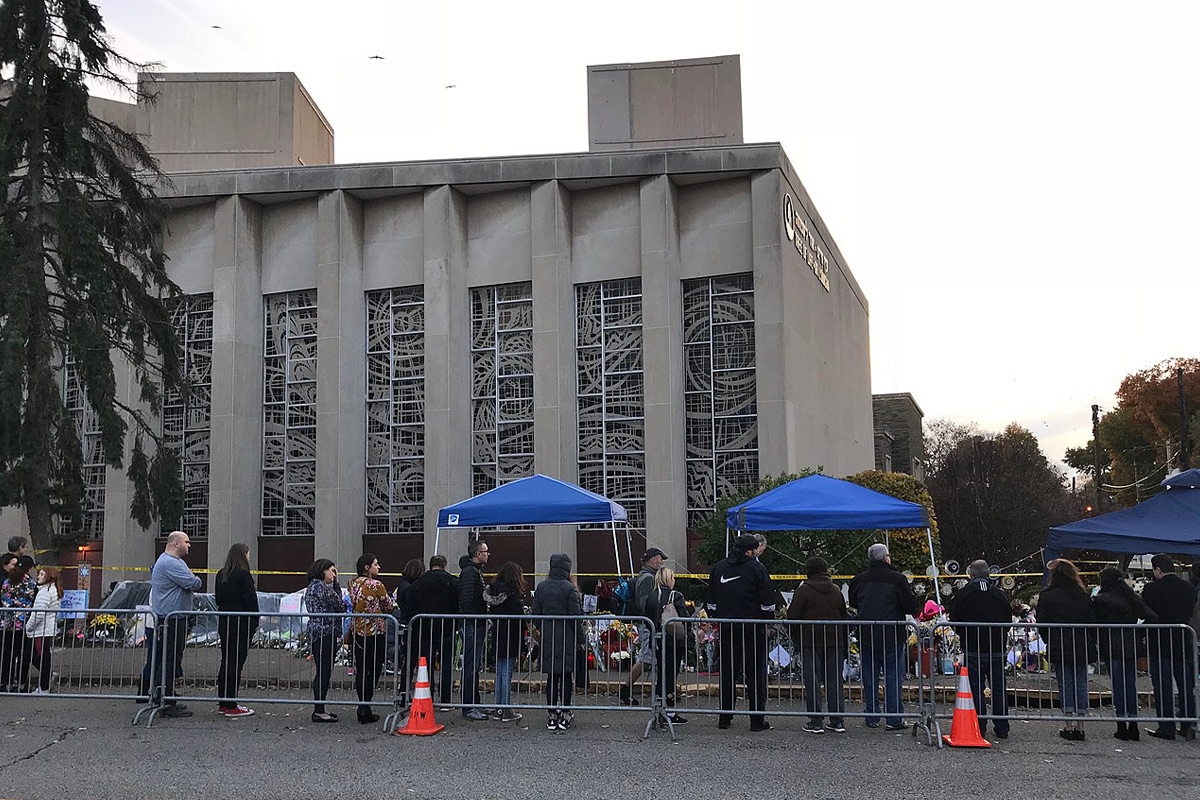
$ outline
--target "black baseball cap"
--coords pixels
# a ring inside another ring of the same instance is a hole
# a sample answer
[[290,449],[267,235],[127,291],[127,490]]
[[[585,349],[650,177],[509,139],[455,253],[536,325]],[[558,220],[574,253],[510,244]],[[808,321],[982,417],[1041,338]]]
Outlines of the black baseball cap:
[[653,547],[646,550],[641,559],[642,562],[645,563],[657,556],[661,556],[665,559],[669,559],[667,555],[663,550]]

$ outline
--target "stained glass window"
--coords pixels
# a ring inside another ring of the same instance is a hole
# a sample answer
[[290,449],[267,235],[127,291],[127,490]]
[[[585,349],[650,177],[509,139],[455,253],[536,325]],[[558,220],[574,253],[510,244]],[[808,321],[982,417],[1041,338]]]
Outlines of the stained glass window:
[[366,533],[421,532],[424,526],[424,446],[425,442],[424,363],[424,311],[423,288],[418,286],[377,291],[367,293],[366,470]]
[[317,354],[317,294],[313,290],[272,295],[264,298],[264,362],[262,535],[313,535],[315,521]]
[[756,399],[753,278],[750,273],[683,281],[683,310],[688,526],[695,529],[715,508],[717,499],[745,489],[758,479],[758,433]]
[[640,278],[576,285],[577,422],[579,483],[584,488],[617,500],[627,509],[630,526],[644,533],[646,525],[646,491],[642,303]]
[[180,455],[181,483],[184,495],[182,519],[170,524],[187,533],[191,539],[207,539],[209,526],[209,505],[211,426],[213,305],[211,294],[184,297],[173,309],[172,319],[181,349],[181,371],[188,383],[186,391],[169,390],[164,394],[162,418],[162,433],[165,444]]
[[64,534],[92,539],[103,538],[106,485],[106,468],[105,455],[100,433],[99,418],[86,395],[74,358],[68,353],[65,364],[63,390],[64,403],[74,419],[77,434],[81,445],[84,501],[79,518],[63,517],[57,523]]

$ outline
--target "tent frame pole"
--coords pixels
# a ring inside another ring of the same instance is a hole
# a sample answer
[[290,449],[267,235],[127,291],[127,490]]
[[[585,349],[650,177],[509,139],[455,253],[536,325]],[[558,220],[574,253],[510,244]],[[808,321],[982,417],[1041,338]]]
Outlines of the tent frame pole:
[[933,571],[932,577],[936,600],[939,607],[942,607],[942,601],[939,584],[939,573],[936,561],[932,539],[931,526],[926,526],[927,541],[930,553],[931,564]]

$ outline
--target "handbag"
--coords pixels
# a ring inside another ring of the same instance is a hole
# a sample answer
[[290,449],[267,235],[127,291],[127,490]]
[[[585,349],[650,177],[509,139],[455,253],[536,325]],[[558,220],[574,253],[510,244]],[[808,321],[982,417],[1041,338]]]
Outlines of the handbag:
[[660,620],[663,629],[670,632],[670,638],[676,646],[682,645],[686,640],[687,631],[684,624],[667,625],[673,620],[678,620],[682,618],[674,604],[674,597],[678,592],[671,591],[662,609]]

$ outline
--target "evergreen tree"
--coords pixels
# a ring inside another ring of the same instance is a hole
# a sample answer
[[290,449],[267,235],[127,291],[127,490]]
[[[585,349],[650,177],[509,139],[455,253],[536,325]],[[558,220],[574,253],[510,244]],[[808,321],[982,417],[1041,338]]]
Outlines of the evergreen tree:
[[[178,351],[167,305],[179,292],[166,274],[161,242],[163,210],[153,188],[165,176],[138,137],[91,114],[86,80],[121,87],[140,99],[139,90],[117,71],[140,68],[110,48],[98,9],[88,0],[3,0],[0,11],[0,169],[0,189],[6,200],[0,220],[0,469],[0,505],[24,505],[35,548],[52,548],[55,515],[78,518],[83,502],[81,448],[75,420],[63,401],[62,368],[68,357],[98,421],[105,463],[123,468],[130,432],[133,440],[127,471],[134,489],[133,515],[144,528],[155,518],[175,516],[181,503],[177,454],[161,446],[149,457],[144,440],[160,438],[152,417],[158,413],[162,390],[181,388]],[[127,362],[138,387],[138,400],[126,404],[119,396],[113,357]]]

